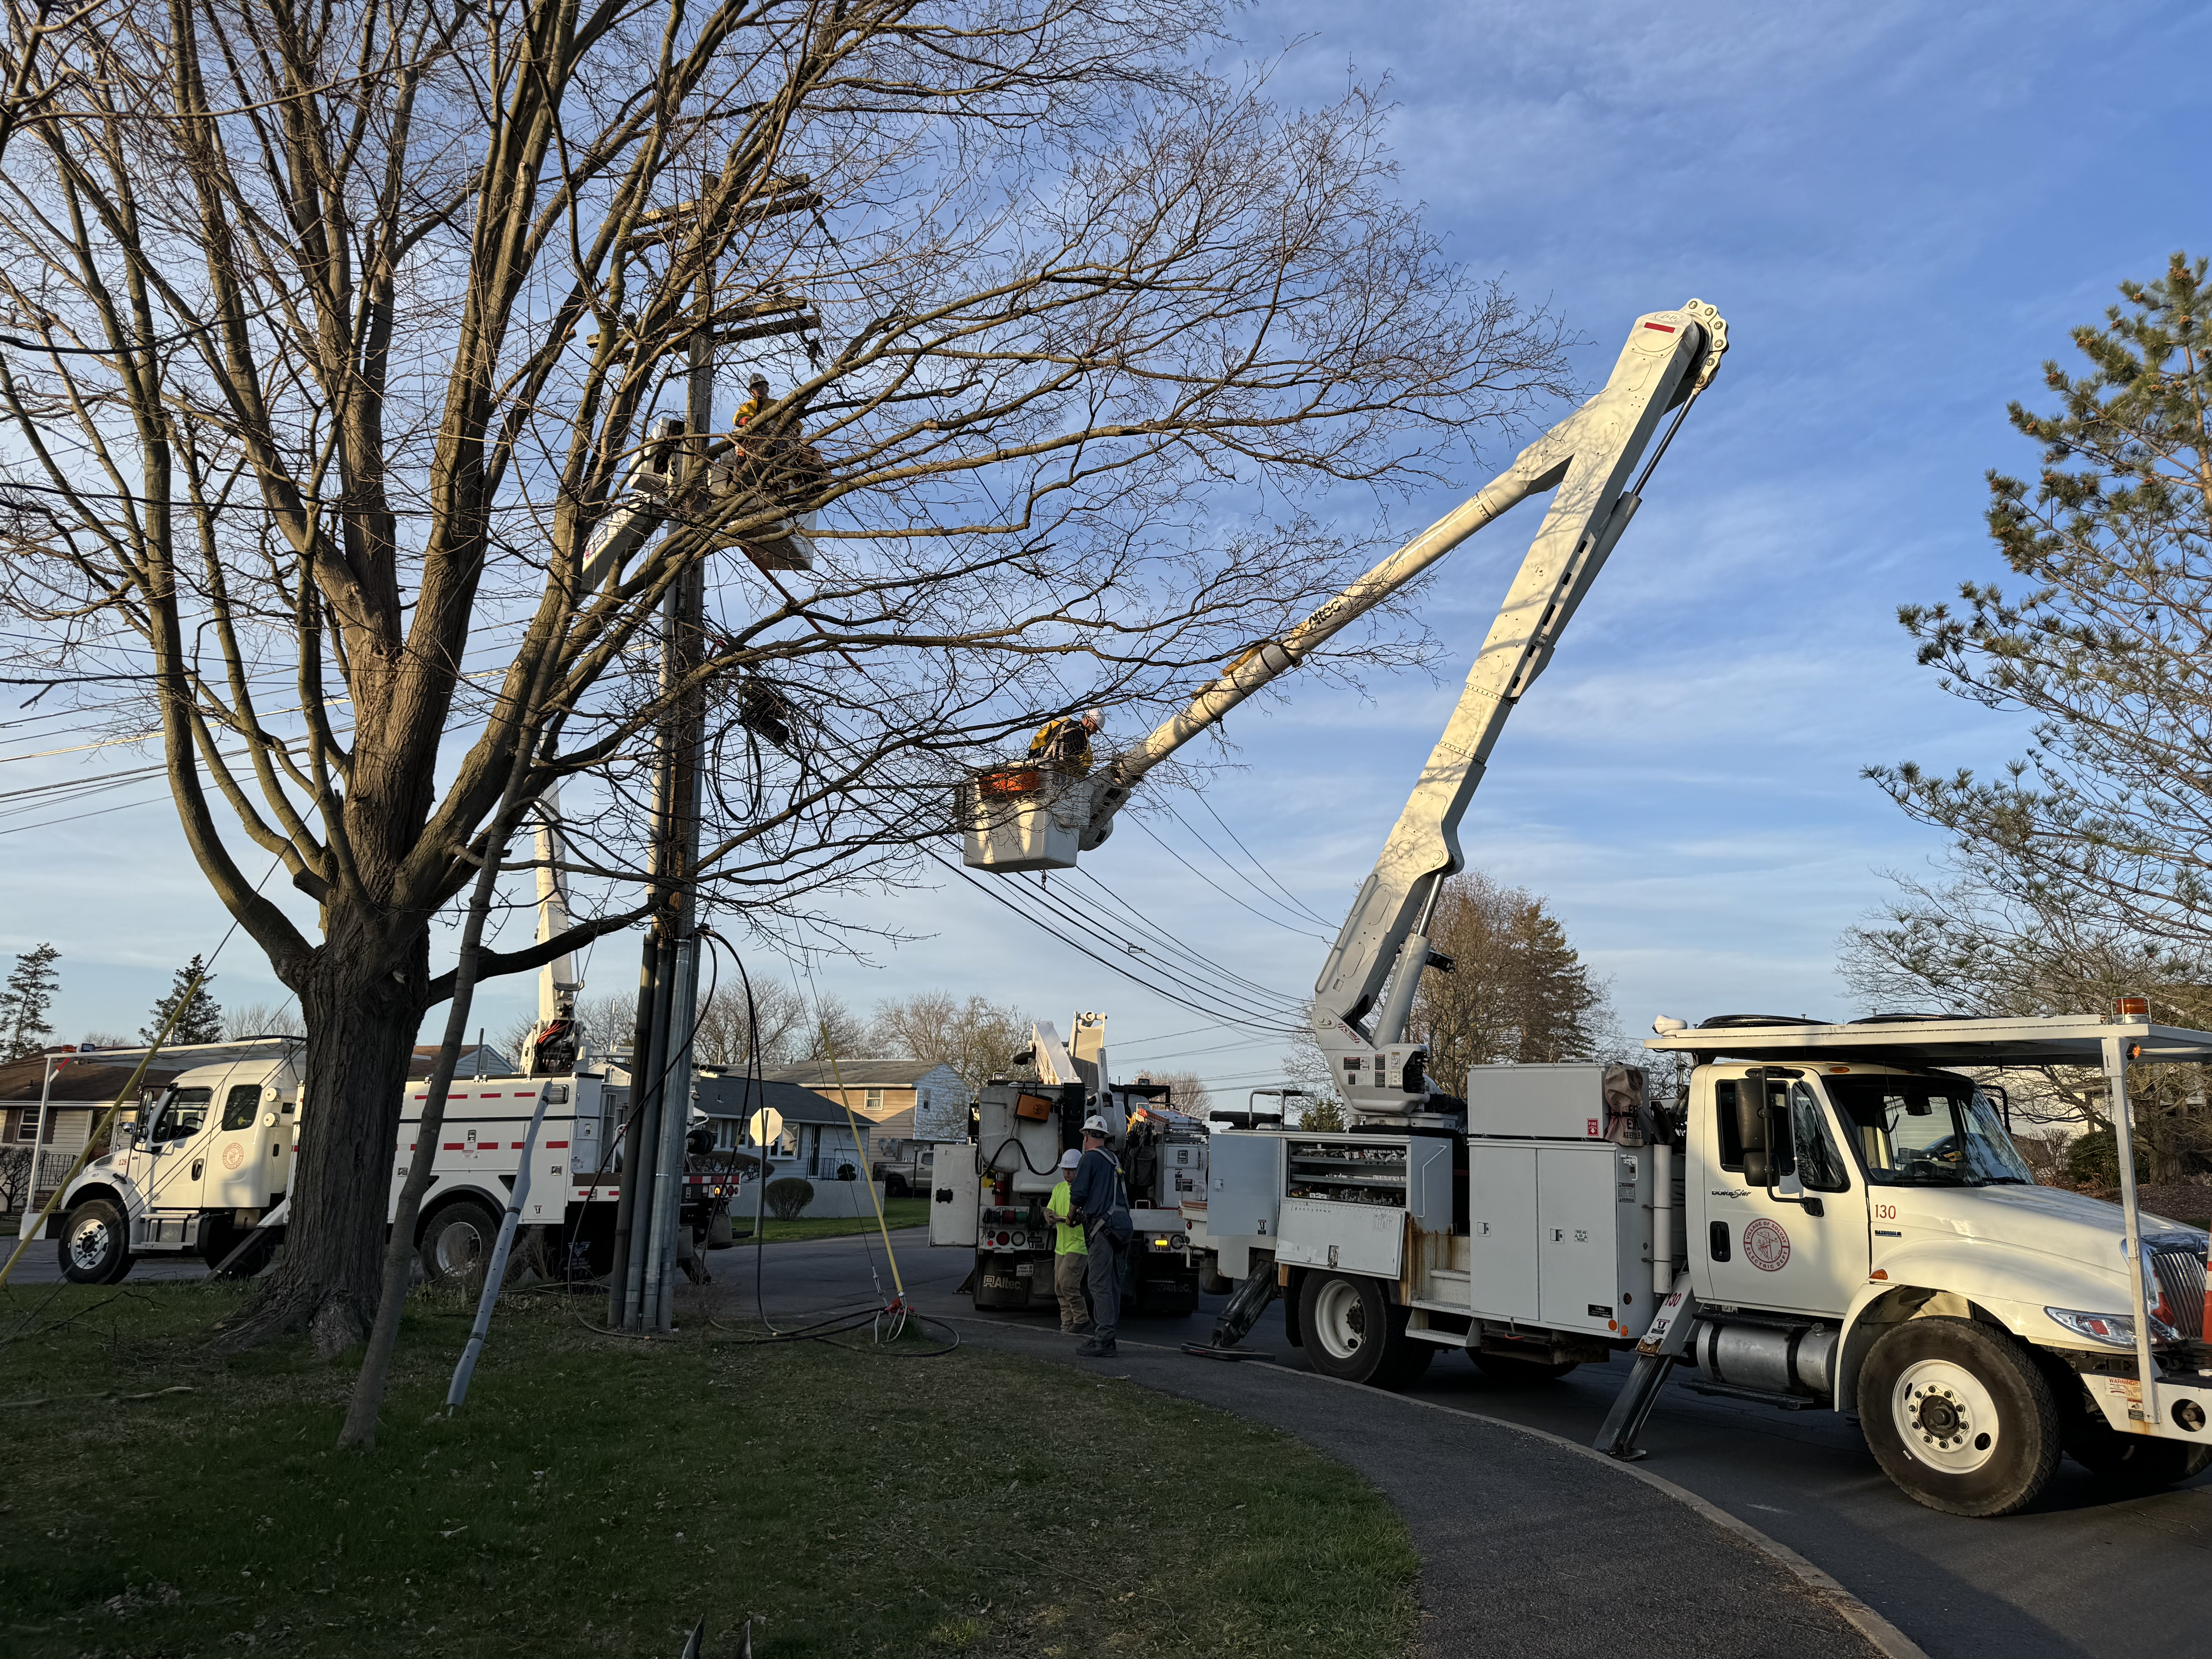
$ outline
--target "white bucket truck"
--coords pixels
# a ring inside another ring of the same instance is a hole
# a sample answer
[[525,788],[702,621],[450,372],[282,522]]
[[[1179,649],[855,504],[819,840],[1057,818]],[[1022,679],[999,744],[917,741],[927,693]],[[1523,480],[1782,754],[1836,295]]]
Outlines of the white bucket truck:
[[1202,1215],[1206,1136],[1195,1121],[1162,1107],[1165,1086],[1108,1082],[1104,1014],[1078,1012],[1065,1045],[1050,1021],[1033,1024],[1030,1066],[1038,1075],[1032,1080],[992,1079],[979,1091],[974,1139],[937,1148],[931,1192],[931,1244],[974,1249],[976,1267],[965,1283],[975,1307],[1015,1311],[1056,1308],[1053,1284],[1055,1231],[1042,1206],[1064,1174],[1059,1164],[1065,1151],[1081,1147],[1081,1124],[1094,1113],[1106,1121],[1109,1148],[1122,1161],[1131,1209],[1133,1235],[1123,1288],[1126,1305],[1146,1312],[1183,1316],[1198,1306],[1200,1249],[1184,1212],[1187,1202]]
[[[1423,973],[1451,969],[1425,935],[1443,880],[1463,866],[1456,829],[1506,719],[1541,671],[1635,509],[1650,465],[1629,483],[1665,410],[1688,411],[1726,350],[1726,325],[1709,305],[1638,318],[1603,391],[1524,451],[1507,471],[1282,638],[1256,646],[1140,744],[1082,779],[1041,779],[1031,791],[987,772],[962,793],[968,863],[992,869],[1064,868],[1108,838],[1114,816],[1149,769],[1521,499],[1557,492],[1439,740],[1321,970],[1312,1006],[1315,1032],[1347,1113],[1348,1133],[1224,1128],[1212,1136],[1205,1237],[1224,1275],[1243,1279],[1214,1340],[1235,1342],[1280,1289],[1293,1334],[1317,1370],[1384,1386],[1409,1381],[1443,1347],[1465,1348],[1484,1366],[1553,1372],[1633,1347],[1637,1364],[1598,1443],[1626,1456],[1672,1368],[1694,1364],[1699,1388],[1792,1406],[1853,1411],[1885,1471],[1917,1499],[1956,1514],[2001,1515],[2031,1501],[2063,1451],[2120,1480],[2148,1487],[2197,1473],[2212,1456],[2212,1350],[2206,1347],[2206,1234],[2137,1213],[2125,1076],[2129,1064],[2212,1061],[2212,1036],[2153,1026],[2133,999],[2112,1015],[2011,1021],[1898,1020],[1842,1026],[1729,1017],[1696,1029],[1663,1020],[1650,1048],[1692,1058],[1678,1117],[1655,1113],[1637,1067],[1484,1066],[1440,1091],[1406,1028]],[[1989,1074],[2008,1065],[2096,1066],[2105,1073],[2120,1152],[2121,1204],[2035,1187],[2006,1133]]]
[[[229,1272],[254,1272],[283,1238],[306,1102],[301,1039],[273,1036],[240,1043],[167,1047],[161,1057],[188,1067],[118,1118],[107,1154],[90,1163],[64,1188],[52,1227],[64,1276],[77,1282],[111,1283],[124,1279],[138,1256],[196,1255]],[[539,1018],[526,1042],[527,1076],[453,1078],[414,1241],[425,1271],[434,1278],[464,1275],[486,1259],[528,1155],[533,1159],[517,1225],[540,1229],[553,1271],[590,1277],[611,1269],[629,1086],[620,1067],[591,1070],[574,1018],[580,978],[565,953],[538,972]],[[537,808],[538,937],[542,943],[568,931],[565,863],[557,799],[550,790]],[[699,1244],[734,1189],[733,1176],[692,1171],[683,1174],[682,1238]],[[428,1096],[427,1082],[408,1084],[398,1113],[386,1221],[394,1219]],[[528,1133],[543,1107],[533,1152]]]
[[[220,1266],[244,1248],[232,1271],[252,1270],[281,1238],[303,1115],[301,1046],[296,1039],[277,1039],[208,1054],[187,1048],[165,1051],[179,1059],[200,1059],[117,1125],[109,1153],[90,1163],[65,1188],[52,1226],[64,1274],[77,1283],[116,1283],[140,1256],[197,1255]],[[560,1259],[604,1267],[620,1176],[601,1168],[600,1149],[613,1143],[628,1091],[592,1073],[556,1078],[456,1078],[449,1092],[430,1188],[422,1204],[416,1239],[426,1272],[439,1278],[464,1273],[486,1255],[521,1168],[526,1134],[542,1097],[546,1109],[520,1225],[550,1229]],[[390,1215],[394,1215],[427,1099],[427,1085],[410,1084],[401,1110],[390,1185]],[[703,1191],[707,1176],[686,1177]]]

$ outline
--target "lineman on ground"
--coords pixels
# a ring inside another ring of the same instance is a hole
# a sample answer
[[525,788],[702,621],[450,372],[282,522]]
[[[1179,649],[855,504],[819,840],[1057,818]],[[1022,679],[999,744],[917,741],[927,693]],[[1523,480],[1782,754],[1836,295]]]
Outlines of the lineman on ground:
[[1086,710],[1079,720],[1064,717],[1047,722],[1034,737],[1028,750],[1031,758],[1048,762],[1070,776],[1085,776],[1093,765],[1090,738],[1101,728],[1102,720],[1097,709]]
[[1120,1253],[1132,1236],[1132,1220],[1119,1164],[1106,1148],[1109,1130],[1103,1117],[1093,1115],[1083,1127],[1084,1151],[1072,1184],[1072,1200],[1084,1226],[1093,1334],[1077,1351],[1081,1357],[1109,1357],[1115,1354],[1121,1298]]
[[1060,1164],[1062,1177],[1048,1196],[1044,1208],[1056,1224],[1054,1282],[1060,1309],[1060,1331],[1069,1334],[1089,1334],[1093,1325],[1085,1304],[1084,1288],[1087,1261],[1083,1229],[1069,1222],[1073,1211],[1071,1189],[1072,1178],[1082,1155],[1071,1148],[1062,1154]]

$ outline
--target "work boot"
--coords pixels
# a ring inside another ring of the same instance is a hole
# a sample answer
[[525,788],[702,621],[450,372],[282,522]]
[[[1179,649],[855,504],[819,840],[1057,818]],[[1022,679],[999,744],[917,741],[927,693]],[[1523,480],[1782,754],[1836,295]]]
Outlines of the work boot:
[[1116,1343],[1110,1340],[1101,1342],[1095,1335],[1077,1349],[1078,1357],[1094,1358],[1103,1358],[1114,1357],[1116,1351]]

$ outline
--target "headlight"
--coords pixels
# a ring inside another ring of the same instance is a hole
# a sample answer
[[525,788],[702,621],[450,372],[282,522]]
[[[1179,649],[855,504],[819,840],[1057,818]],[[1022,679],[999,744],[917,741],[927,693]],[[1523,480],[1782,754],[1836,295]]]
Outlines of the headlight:
[[[2106,1346],[2126,1350],[2136,1346],[2136,1334],[2132,1314],[2102,1314],[2046,1307],[2045,1315],[2073,1334]],[[2150,1316],[2154,1340],[2172,1341],[2179,1334],[2154,1314]]]

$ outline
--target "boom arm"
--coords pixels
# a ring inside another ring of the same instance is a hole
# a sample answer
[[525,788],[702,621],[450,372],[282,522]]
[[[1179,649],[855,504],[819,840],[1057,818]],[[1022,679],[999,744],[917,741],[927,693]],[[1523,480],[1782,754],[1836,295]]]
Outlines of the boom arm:
[[1636,349],[1639,337],[1670,340],[1689,349],[1688,370],[1668,380],[1673,402],[1685,401],[1708,385],[1726,348],[1726,325],[1715,308],[1692,298],[1680,312],[1641,318],[1605,390],[1523,451],[1511,467],[1455,509],[1382,561],[1279,640],[1257,643],[1135,747],[1112,758],[1094,794],[1080,848],[1091,851],[1110,836],[1115,815],[1149,771],[1279,675],[1299,665],[1342,629],[1402,589],[1460,544],[1526,498],[1560,483],[1565,460],[1596,447],[1599,424],[1610,430],[1625,403],[1650,404],[1650,419],[1638,423],[1636,445],[1620,471],[1632,465],[1657,416],[1674,403],[1653,403],[1622,383],[1632,359],[1643,374],[1654,354]]
[[[1565,421],[1528,447],[1505,475],[1425,538],[1472,517],[1455,541],[1528,494],[1556,486],[1557,495],[1474,665],[1462,696],[1316,981],[1313,1023],[1334,1079],[1356,1117],[1403,1117],[1425,1109],[1423,1050],[1400,1042],[1429,951],[1425,924],[1444,878],[1464,866],[1456,829],[1510,711],[1547,664],[1561,635],[1639,504],[1629,479],[1663,416],[1708,384],[1727,343],[1725,324],[1714,308],[1693,299],[1681,309],[1639,318],[1604,389]],[[1392,993],[1370,1028],[1365,1023],[1388,981]]]

